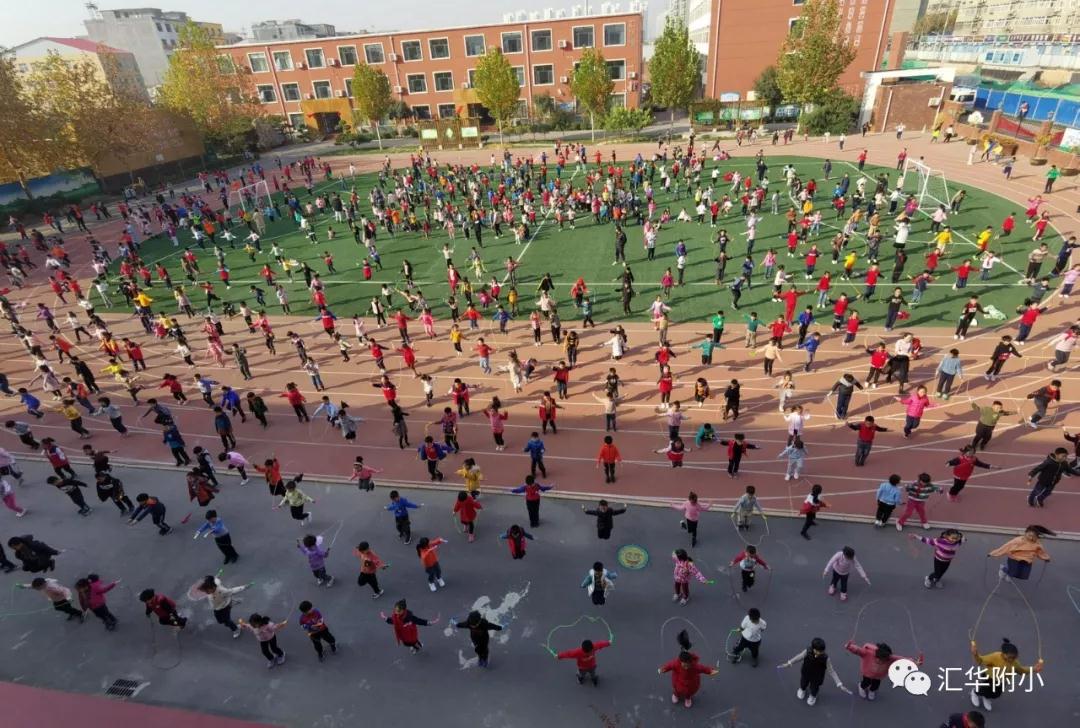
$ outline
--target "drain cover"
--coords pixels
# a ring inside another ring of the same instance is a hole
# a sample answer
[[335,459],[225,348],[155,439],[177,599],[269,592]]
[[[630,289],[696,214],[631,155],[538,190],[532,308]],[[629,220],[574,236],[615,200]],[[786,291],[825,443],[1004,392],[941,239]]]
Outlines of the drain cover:
[[116,679],[105,691],[105,695],[117,698],[129,698],[133,697],[150,683],[127,679]]

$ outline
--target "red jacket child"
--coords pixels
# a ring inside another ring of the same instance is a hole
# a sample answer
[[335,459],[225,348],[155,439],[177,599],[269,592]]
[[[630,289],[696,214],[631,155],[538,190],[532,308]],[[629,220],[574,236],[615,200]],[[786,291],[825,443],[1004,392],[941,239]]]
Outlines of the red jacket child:
[[692,653],[682,652],[680,656],[666,663],[659,668],[658,672],[662,674],[668,672],[672,673],[672,693],[674,698],[689,703],[700,688],[700,678],[701,674],[714,675],[718,672],[715,668],[707,666],[701,664],[697,655]]
[[479,510],[483,509],[482,505],[464,491],[461,491],[453,507],[453,513],[458,514],[460,522],[464,525],[475,522]]
[[[556,654],[557,659],[574,659],[579,673],[583,673],[595,670],[597,665],[597,652],[610,646],[611,641],[601,641],[593,642],[586,640],[581,647],[560,652]],[[587,642],[592,648],[587,651],[583,648]]]

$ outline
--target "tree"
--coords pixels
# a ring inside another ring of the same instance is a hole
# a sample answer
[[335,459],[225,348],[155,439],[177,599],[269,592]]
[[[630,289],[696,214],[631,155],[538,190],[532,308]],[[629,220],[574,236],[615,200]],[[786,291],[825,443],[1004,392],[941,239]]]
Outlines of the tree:
[[50,110],[37,107],[27,94],[13,57],[0,48],[0,96],[4,101],[3,111],[0,115],[0,178],[17,180],[27,199],[34,199],[27,183],[34,177],[47,174],[68,162],[66,146],[60,142],[63,126],[62,120]]
[[766,104],[775,112],[776,108],[782,104],[784,99],[777,80],[778,72],[775,66],[770,65],[764,69],[754,83],[754,90],[757,97],[760,101]]
[[618,107],[609,111],[604,121],[605,129],[612,131],[639,131],[649,125],[653,121],[652,113],[647,109],[630,109],[623,107]]
[[695,96],[700,80],[701,55],[691,42],[684,20],[669,15],[663,31],[655,43],[653,55],[649,62],[649,71],[651,82],[650,94],[653,104],[666,107],[670,110],[670,122],[673,126],[675,109],[686,109]]
[[543,93],[533,96],[533,110],[534,114],[544,120],[550,119],[554,114],[556,110],[556,106],[555,99],[548,93]]
[[840,31],[840,16],[836,0],[806,0],[799,20],[794,24],[781,49],[777,64],[778,70],[777,79],[779,88],[785,100],[802,106],[819,103],[830,97],[837,88],[837,80],[855,57],[855,49]]
[[353,96],[357,107],[357,112],[360,117],[366,120],[374,126],[380,150],[382,148],[381,136],[379,127],[381,121],[389,112],[393,102],[389,80],[385,73],[381,69],[377,69],[365,64],[360,64],[355,67],[352,85]]
[[159,99],[162,105],[191,118],[205,139],[229,146],[237,137],[251,132],[253,118],[259,114],[249,77],[236,69],[230,57],[222,55],[215,47],[213,37],[208,30],[189,21],[179,32],[179,48],[172,53],[159,94]]
[[836,134],[847,133],[852,129],[858,114],[860,104],[857,99],[839,90],[834,90],[825,98],[815,104],[813,109],[802,116],[800,122],[807,133],[817,136],[827,133]]
[[474,75],[474,86],[478,99],[495,119],[499,129],[501,144],[505,124],[516,111],[520,94],[520,87],[516,73],[499,48],[490,48],[477,64]]
[[604,116],[607,111],[614,85],[605,59],[600,51],[590,47],[583,52],[571,78],[571,90],[578,102],[588,110],[590,117],[591,139],[595,141],[596,118]]
[[955,25],[958,11],[956,8],[951,10],[943,11],[925,14],[917,20],[913,29],[913,34],[917,37],[932,34],[944,34],[951,33]]
[[36,62],[25,80],[26,92],[32,103],[61,122],[61,130],[53,143],[62,146],[68,168],[84,166],[96,171],[110,158],[128,162],[140,154],[153,130],[151,111],[137,77],[127,80],[113,54],[103,52],[99,54],[101,66],[88,58],[66,59],[55,53],[49,53],[42,61]]

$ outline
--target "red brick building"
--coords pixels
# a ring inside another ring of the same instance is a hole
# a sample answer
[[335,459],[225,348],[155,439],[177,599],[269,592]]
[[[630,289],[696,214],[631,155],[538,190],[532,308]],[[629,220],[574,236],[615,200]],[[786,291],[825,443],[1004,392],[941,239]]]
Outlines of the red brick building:
[[253,42],[219,47],[250,80],[267,114],[285,115],[295,127],[303,124],[322,129],[331,128],[337,120],[351,121],[351,81],[355,65],[362,62],[382,69],[389,79],[394,96],[410,106],[416,119],[485,116],[471,84],[476,62],[489,48],[499,47],[517,71],[521,89],[521,116],[525,117],[539,95],[548,93],[557,103],[571,109],[575,105],[568,79],[584,48],[595,47],[605,56],[614,84],[613,103],[637,108],[640,101],[640,79],[643,72],[643,19],[640,12],[561,19],[348,36],[295,41]]
[[[725,100],[745,100],[755,81],[766,67],[774,65],[783,43],[792,25],[800,17],[803,0],[713,0],[704,93],[705,98]],[[861,72],[878,70],[886,50],[894,0],[838,0],[841,17],[840,31],[851,40],[857,52],[855,59],[840,78],[841,88],[861,98],[863,86]]]

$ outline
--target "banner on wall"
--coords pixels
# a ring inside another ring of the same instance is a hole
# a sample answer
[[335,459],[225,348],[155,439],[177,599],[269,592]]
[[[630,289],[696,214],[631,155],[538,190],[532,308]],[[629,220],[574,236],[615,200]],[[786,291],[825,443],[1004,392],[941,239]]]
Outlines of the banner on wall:
[[[57,196],[74,201],[99,192],[100,188],[98,181],[87,170],[71,170],[31,179],[27,185],[33,198],[43,198]],[[26,195],[18,182],[0,183],[0,208],[19,200],[26,200]]]
[[1080,129],[1070,127],[1064,130],[1059,146],[1063,148],[1071,148],[1075,149],[1080,148]]

